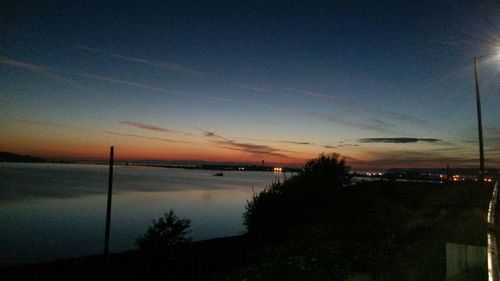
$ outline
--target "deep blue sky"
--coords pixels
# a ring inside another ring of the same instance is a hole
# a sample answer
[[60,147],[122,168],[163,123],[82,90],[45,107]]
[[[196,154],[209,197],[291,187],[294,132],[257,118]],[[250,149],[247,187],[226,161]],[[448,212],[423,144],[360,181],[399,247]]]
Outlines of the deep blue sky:
[[[43,1],[39,3],[4,1],[0,10],[0,73],[2,110],[0,116],[2,121],[0,150],[68,158],[103,157],[106,146],[112,143],[122,148],[124,158],[192,159],[258,162],[262,159],[278,163],[300,163],[322,151],[342,153],[357,166],[408,166],[477,165],[476,124],[472,56],[495,52],[500,43],[500,5],[494,1],[313,1]],[[499,61],[492,57],[481,61],[480,72],[487,154],[490,166],[500,164],[499,146],[500,132]]]

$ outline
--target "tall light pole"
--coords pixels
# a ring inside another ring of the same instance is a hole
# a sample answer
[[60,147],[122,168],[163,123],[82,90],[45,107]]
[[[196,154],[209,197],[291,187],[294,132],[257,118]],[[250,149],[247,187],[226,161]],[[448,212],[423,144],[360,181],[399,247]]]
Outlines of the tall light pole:
[[479,143],[480,165],[480,172],[479,179],[481,183],[481,185],[484,181],[485,170],[484,159],[484,151],[483,140],[482,119],[481,106],[480,97],[480,93],[478,73],[478,60],[484,57],[488,56],[490,55],[486,55],[486,56],[474,57],[474,75],[475,81],[476,99],[477,111],[478,129]]
[[[473,63],[474,71],[475,84],[476,96],[477,113],[478,127],[479,147],[480,159],[480,172],[479,179],[483,184],[484,180],[485,174],[484,152],[483,139],[482,118],[481,109],[480,94],[478,68],[479,61],[482,59],[495,55],[496,54],[486,54],[488,55],[478,56],[474,57],[474,65]],[[500,49],[496,55],[497,58],[500,58]]]

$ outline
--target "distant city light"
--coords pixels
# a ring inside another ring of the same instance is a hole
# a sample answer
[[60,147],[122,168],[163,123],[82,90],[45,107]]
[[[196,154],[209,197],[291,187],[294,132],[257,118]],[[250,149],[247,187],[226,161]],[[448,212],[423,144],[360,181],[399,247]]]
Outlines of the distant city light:
[[380,172],[376,173],[378,172],[366,172],[366,176],[370,177],[375,176],[381,176],[384,175]]
[[280,167],[274,167],[273,170],[273,172],[281,173],[282,172],[282,168]]

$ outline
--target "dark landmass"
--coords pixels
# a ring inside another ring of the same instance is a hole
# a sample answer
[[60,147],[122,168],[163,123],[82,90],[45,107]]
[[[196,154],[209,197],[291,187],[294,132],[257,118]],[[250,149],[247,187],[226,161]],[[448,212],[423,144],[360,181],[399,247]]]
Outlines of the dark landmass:
[[27,162],[40,163],[44,163],[48,162],[48,160],[41,158],[31,156],[27,155],[22,155],[6,152],[0,152],[0,162]]
[[[452,174],[458,174],[462,175],[473,176],[478,175],[480,169],[476,168],[452,168],[448,169],[444,168],[391,168],[386,171],[385,174],[402,174],[427,175],[440,175],[438,174],[446,175],[447,173]],[[486,175],[497,175],[499,171],[498,169],[486,169],[485,172]]]
[[[144,166],[153,167],[170,168],[191,169],[207,170],[226,171],[263,171],[272,172],[274,169],[274,167],[268,166],[246,165],[240,165],[218,164],[214,164],[192,165],[155,165],[153,164],[141,165],[126,163],[124,165]],[[299,172],[303,169],[284,167],[281,168],[281,172]]]

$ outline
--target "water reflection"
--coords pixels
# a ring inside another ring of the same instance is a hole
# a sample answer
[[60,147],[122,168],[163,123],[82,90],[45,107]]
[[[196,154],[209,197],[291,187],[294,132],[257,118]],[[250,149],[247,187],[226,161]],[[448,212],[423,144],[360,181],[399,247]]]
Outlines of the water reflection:
[[[0,212],[2,216],[0,238],[0,263],[5,264],[41,261],[67,257],[101,253],[103,247],[106,198],[107,171],[105,166],[51,164],[9,164],[1,163],[0,168]],[[223,177],[213,177],[211,171],[137,167],[116,167],[111,232],[111,252],[133,249],[135,239],[146,230],[152,219],[156,219],[171,208],[180,216],[192,220],[192,236],[195,240],[239,234],[243,230],[242,215],[246,201],[252,196],[252,188],[257,193],[271,183],[274,178],[273,173],[261,172],[225,172]]]

